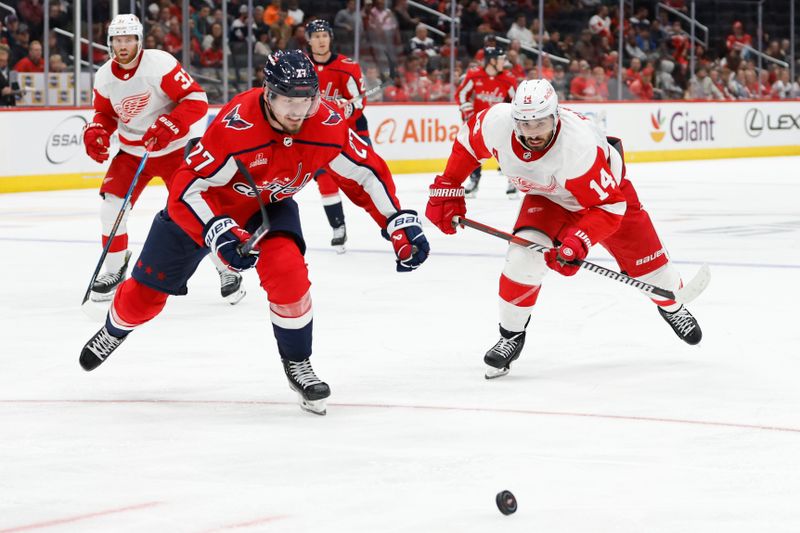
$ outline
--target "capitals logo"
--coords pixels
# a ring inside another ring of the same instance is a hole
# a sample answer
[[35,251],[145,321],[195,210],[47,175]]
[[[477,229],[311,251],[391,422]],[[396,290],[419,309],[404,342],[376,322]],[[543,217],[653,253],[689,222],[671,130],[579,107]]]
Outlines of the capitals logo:
[[331,126],[341,123],[342,119],[341,115],[334,111],[330,111],[329,116],[321,123],[324,125]]
[[237,130],[245,130],[250,128],[254,125],[248,122],[241,117],[239,113],[240,104],[239,104],[230,110],[222,120],[226,128]]
[[651,114],[650,113],[651,123],[655,131],[651,131],[650,134],[651,138],[657,143],[662,141],[666,133],[666,132],[661,130],[662,126],[663,126],[665,121],[665,117],[662,117],[661,111],[659,108],[655,115]]
[[[304,174],[302,171],[302,163],[298,163],[297,174],[293,177],[289,176],[280,177],[276,177],[271,180],[265,180],[257,188],[259,194],[264,191],[269,192],[269,199],[271,204],[292,196],[304,187],[311,179],[312,173],[308,172]],[[239,193],[252,198],[256,195],[251,186],[243,183],[235,183],[232,188]]]

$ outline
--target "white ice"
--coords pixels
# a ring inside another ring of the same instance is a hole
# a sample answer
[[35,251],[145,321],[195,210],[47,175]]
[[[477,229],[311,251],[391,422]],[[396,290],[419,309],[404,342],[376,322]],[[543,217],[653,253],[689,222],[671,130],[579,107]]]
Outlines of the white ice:
[[[634,289],[585,271],[572,278],[548,275],[528,332],[528,345],[508,376],[486,382],[482,355],[497,340],[496,291],[506,243],[469,229],[451,237],[425,225],[434,253],[414,274],[396,274],[390,247],[369,217],[347,203],[348,252],[340,257],[329,249],[330,232],[314,185],[298,195],[306,235],[314,306],[314,366],[333,389],[326,418],[301,412],[285,380],[273,338],[265,298],[253,272],[245,274],[248,296],[234,308],[221,301],[216,271],[205,261],[190,283],[190,295],[171,298],[163,314],[133,334],[103,366],[88,374],[77,365],[79,350],[100,325],[83,315],[78,306],[100,252],[97,196],[94,190],[0,195],[0,531],[145,532],[265,531],[270,532],[544,532],[551,533],[800,532],[800,328],[798,314],[800,259],[800,157],[629,165],[629,175],[686,280],[706,261],[712,268],[712,284],[690,307],[705,331],[700,347],[683,345],[659,316],[651,302]],[[488,171],[476,200],[469,200],[469,216],[509,230],[518,205],[504,197],[505,181]],[[147,188],[128,225],[135,255],[166,195],[161,186]],[[429,174],[396,177],[404,206],[424,211]],[[495,493],[511,489],[520,503],[517,513],[506,518],[494,506]],[[609,267],[616,267],[598,248],[589,257]]]

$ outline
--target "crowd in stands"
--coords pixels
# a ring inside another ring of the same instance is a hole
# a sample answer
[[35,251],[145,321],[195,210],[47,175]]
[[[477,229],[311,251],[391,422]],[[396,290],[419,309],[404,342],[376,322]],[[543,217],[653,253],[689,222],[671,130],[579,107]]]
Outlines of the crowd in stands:
[[[408,0],[364,0],[359,14],[354,0],[327,3],[325,12],[317,2],[300,5],[299,0],[255,0],[251,16],[245,0],[228,0],[227,37],[223,31],[223,13],[220,0],[191,0],[189,67],[209,92],[219,94],[223,58],[227,55],[234,90],[243,90],[250,77],[245,69],[248,50],[252,45],[255,83],[260,83],[260,67],[271,50],[306,47],[305,23],[320,16],[329,20],[335,29],[335,48],[351,56],[354,51],[354,35],[360,35],[359,58],[368,88],[383,87],[370,95],[371,101],[450,101],[454,87],[467,69],[482,66],[483,46],[498,46],[506,49],[507,67],[519,79],[544,77],[550,80],[563,100],[597,101],[621,98],[628,100],[671,99],[712,100],[800,98],[800,72],[794,80],[782,65],[765,59],[759,74],[754,39],[741,22],[734,22],[722,46],[708,50],[697,39],[693,47],[686,23],[663,10],[653,19],[652,2],[634,1],[635,8],[620,18],[616,0],[546,0],[543,28],[532,0],[460,0],[457,7],[460,31],[456,43],[451,42],[448,19],[409,6]],[[0,94],[7,97],[9,72],[43,72],[46,60],[52,73],[69,69],[72,42],[54,31],[57,27],[71,32],[72,2],[64,0],[18,0],[16,13],[0,17]],[[160,48],[183,60],[182,12],[180,0],[155,0],[145,6],[145,48]],[[765,36],[762,50],[770,57],[788,64],[791,60],[790,39]],[[92,39],[104,45],[109,0],[95,0]],[[50,13],[49,58],[43,58],[43,11],[46,4]],[[449,16],[451,3],[445,0],[417,0],[433,10]],[[108,58],[103,49],[93,49],[93,61],[98,65]],[[620,23],[622,39],[622,76],[618,83]],[[677,9],[686,10],[684,0],[666,0]],[[690,72],[692,47],[694,51],[694,72]],[[542,50],[541,69],[536,51]],[[451,57],[456,65],[451,78]]]

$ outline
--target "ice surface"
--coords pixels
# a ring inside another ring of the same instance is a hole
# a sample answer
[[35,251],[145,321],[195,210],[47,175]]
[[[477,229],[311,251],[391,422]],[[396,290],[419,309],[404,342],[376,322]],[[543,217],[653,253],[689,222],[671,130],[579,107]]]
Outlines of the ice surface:
[[[218,277],[210,262],[200,265],[186,297],[172,297],[162,315],[133,334],[104,366],[88,374],[77,363],[80,348],[98,327],[78,307],[100,252],[97,196],[94,190],[0,195],[0,531],[144,532],[266,531],[271,532],[710,532],[800,532],[800,333],[797,308],[800,265],[800,157],[628,165],[629,174],[678,266],[688,280],[704,261],[712,266],[712,285],[690,306],[705,335],[699,348],[681,344],[647,299],[634,289],[585,271],[569,279],[552,274],[546,279],[522,356],[507,377],[486,382],[481,356],[497,339],[496,292],[506,244],[469,228],[450,238],[425,225],[434,253],[417,273],[396,274],[390,247],[369,217],[347,203],[348,253],[335,255],[318,193],[313,184],[298,195],[307,240],[314,309],[315,370],[333,387],[326,418],[302,413],[284,378],[272,335],[266,301],[253,271],[245,274],[248,297],[232,308],[220,299]],[[467,215],[509,230],[519,202],[505,199],[505,181],[488,172]],[[149,187],[128,222],[135,258],[166,191]],[[429,174],[396,177],[403,206],[424,211]],[[504,488],[516,493],[520,510],[509,518],[498,513],[493,496]],[[599,248],[588,259],[616,267]]]

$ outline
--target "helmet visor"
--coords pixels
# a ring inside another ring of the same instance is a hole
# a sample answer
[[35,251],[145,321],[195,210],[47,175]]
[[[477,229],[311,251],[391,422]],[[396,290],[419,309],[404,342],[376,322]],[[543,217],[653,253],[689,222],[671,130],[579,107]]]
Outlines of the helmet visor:
[[270,107],[275,115],[282,117],[286,117],[293,120],[307,119],[315,115],[319,108],[320,103],[320,99],[318,91],[314,96],[295,96],[293,97],[282,95],[269,91],[268,97]]
[[550,115],[539,119],[529,120],[514,120],[516,134],[521,137],[539,137],[553,131],[554,127],[554,116]]

